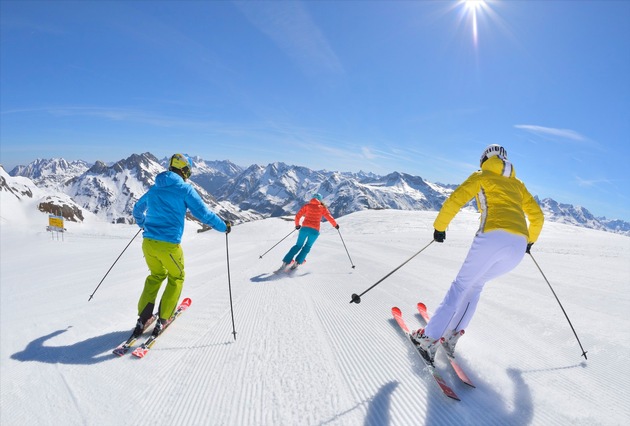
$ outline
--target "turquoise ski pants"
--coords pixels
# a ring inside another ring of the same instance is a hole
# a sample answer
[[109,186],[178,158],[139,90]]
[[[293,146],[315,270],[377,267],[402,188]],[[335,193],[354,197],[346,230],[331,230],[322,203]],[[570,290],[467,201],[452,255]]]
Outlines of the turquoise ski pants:
[[301,227],[298,236],[296,243],[283,258],[283,262],[289,264],[297,253],[295,260],[298,264],[302,264],[305,260],[308,253],[320,234],[318,230],[308,227]]

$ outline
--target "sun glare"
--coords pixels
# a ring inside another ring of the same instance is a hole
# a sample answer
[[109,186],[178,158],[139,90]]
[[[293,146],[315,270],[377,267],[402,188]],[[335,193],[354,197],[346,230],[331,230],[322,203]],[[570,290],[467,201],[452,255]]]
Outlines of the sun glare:
[[482,8],[486,1],[482,0],[464,0],[463,2],[465,6],[468,10],[474,11],[478,9]]
[[482,0],[462,0],[459,5],[463,5],[464,11],[466,15],[470,16],[471,23],[473,36],[473,41],[476,48],[478,44],[478,32],[477,21],[478,13],[482,13],[482,11],[487,7],[486,1]]

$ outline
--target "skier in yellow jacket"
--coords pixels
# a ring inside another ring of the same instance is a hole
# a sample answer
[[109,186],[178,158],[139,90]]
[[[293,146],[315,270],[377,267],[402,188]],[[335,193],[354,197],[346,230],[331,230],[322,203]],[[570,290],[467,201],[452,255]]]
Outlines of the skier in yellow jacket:
[[480,160],[480,170],[474,173],[457,188],[444,203],[434,223],[434,241],[441,243],[446,239],[446,230],[450,222],[463,206],[474,197],[481,215],[479,228],[460,271],[426,327],[413,333],[414,338],[426,360],[432,363],[440,342],[449,356],[454,356],[455,345],[472,319],[485,283],[514,269],[537,240],[542,229],[544,218],[541,208],[522,182],[516,178],[513,166],[507,159],[507,151],[500,145],[490,145],[484,151]]

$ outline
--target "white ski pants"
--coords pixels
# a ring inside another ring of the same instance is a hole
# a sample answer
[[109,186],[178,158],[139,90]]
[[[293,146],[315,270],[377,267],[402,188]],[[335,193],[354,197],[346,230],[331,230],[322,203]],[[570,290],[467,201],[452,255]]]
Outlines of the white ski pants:
[[431,338],[438,339],[448,331],[465,329],[471,321],[477,306],[483,287],[488,281],[507,273],[516,267],[525,255],[527,240],[524,236],[514,234],[501,230],[497,230],[476,235],[465,260],[457,276],[440,304],[425,328],[425,334]]

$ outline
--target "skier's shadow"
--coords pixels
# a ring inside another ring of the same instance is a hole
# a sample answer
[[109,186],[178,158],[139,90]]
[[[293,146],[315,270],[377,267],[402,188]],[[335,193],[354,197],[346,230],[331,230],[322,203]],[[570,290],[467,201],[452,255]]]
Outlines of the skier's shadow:
[[34,340],[28,344],[24,350],[11,355],[12,359],[24,362],[33,361],[53,364],[57,363],[62,364],[67,364],[90,365],[113,359],[115,356],[109,351],[128,337],[129,331],[121,331],[109,333],[101,336],[92,337],[82,341],[70,345],[62,346],[49,346],[43,345],[46,341],[59,335],[67,331],[69,327],[66,329],[58,330]]
[[371,399],[365,419],[364,426],[370,426],[389,425],[391,421],[390,416],[390,409],[392,395],[399,383],[392,381],[381,387],[375,396]]
[[359,402],[353,407],[344,411],[325,421],[318,424],[321,426],[332,424],[343,424],[342,418],[363,406],[367,405],[367,411],[364,422],[364,426],[381,426],[390,424],[390,408],[392,395],[399,383],[393,381],[385,384],[379,389],[376,395],[366,400]]
[[[534,414],[533,398],[529,387],[523,378],[523,372],[513,368],[507,369],[507,374],[514,384],[514,395],[512,399],[515,403],[513,407],[499,403],[503,398],[497,394],[493,386],[471,371],[467,372],[477,387],[474,391],[458,381],[457,376],[448,367],[440,371],[450,385],[467,401],[472,400],[476,406],[485,413],[484,417],[469,419],[465,423],[475,425],[483,425],[491,423],[515,425],[530,425]],[[427,386],[433,387],[426,412],[426,424],[442,424],[444,408],[449,407],[450,402],[432,385],[431,380],[427,378]],[[419,373],[426,378],[429,374],[410,346],[410,359],[418,365]],[[402,331],[394,319],[389,319],[391,326],[395,328],[403,335]],[[466,369],[466,363],[460,359],[459,363]],[[420,324],[424,324],[424,320],[420,318]],[[462,401],[457,404],[467,404]]]
[[271,282],[280,280],[283,277],[279,274],[271,273],[264,273],[250,278],[250,281],[254,283]]
[[272,282],[290,278],[301,277],[312,274],[310,272],[298,273],[293,272],[289,273],[283,272],[285,273],[264,273],[250,278],[250,281],[254,283]]

